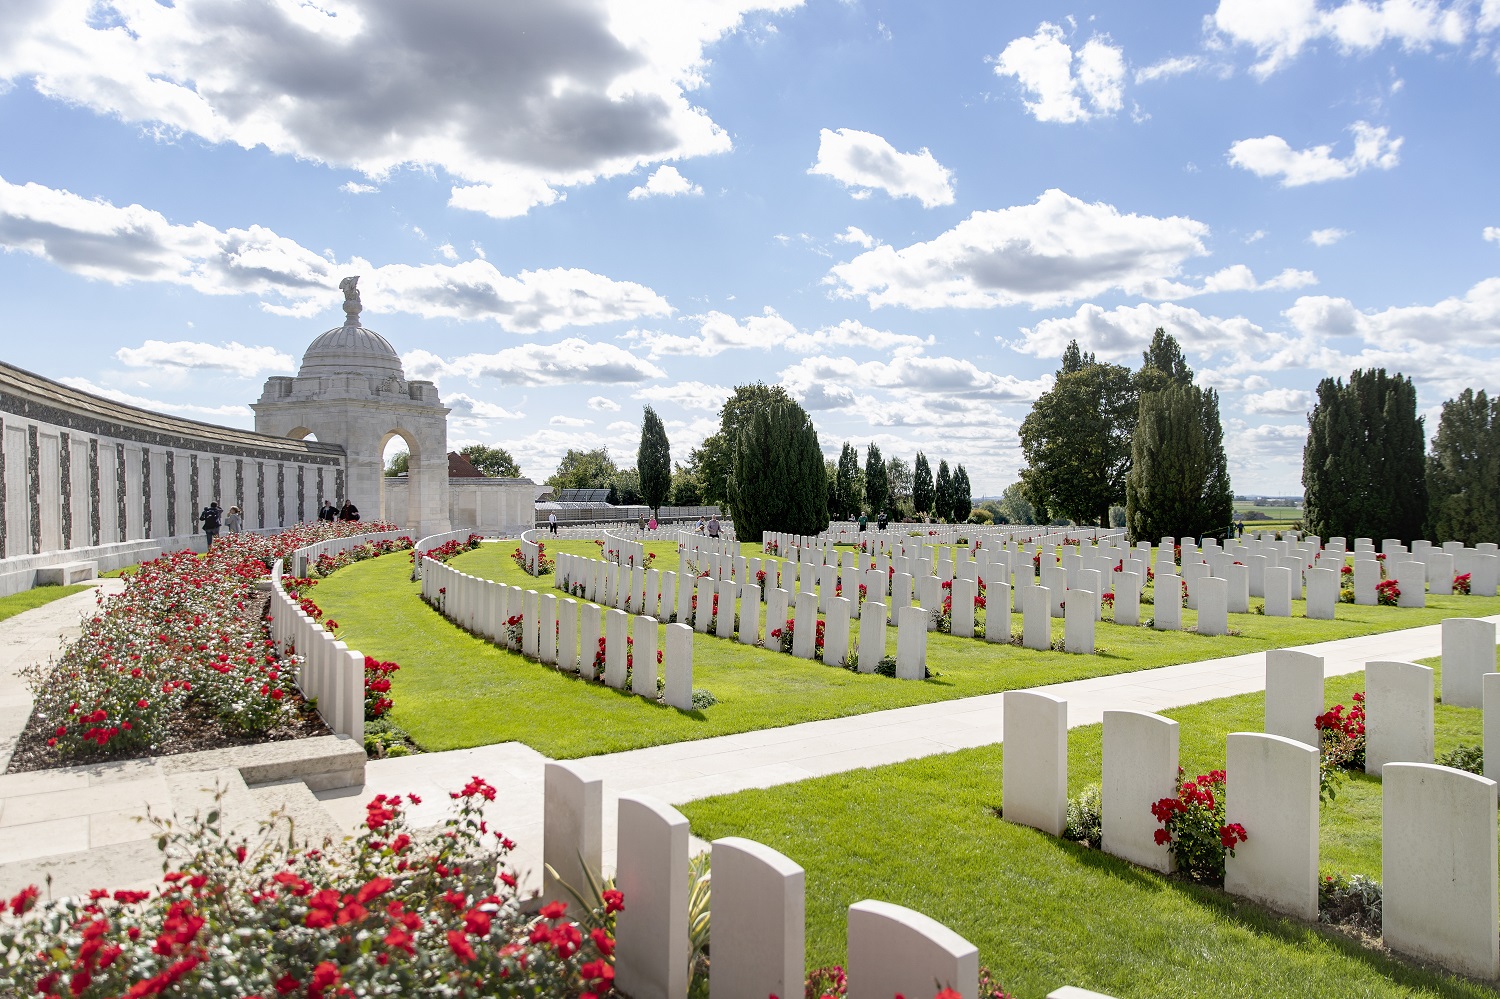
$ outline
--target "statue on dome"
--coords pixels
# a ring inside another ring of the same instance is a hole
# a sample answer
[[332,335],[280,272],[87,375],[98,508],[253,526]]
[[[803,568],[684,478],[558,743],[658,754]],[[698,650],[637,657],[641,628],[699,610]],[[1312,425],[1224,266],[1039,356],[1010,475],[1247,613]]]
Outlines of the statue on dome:
[[358,317],[362,307],[359,291],[357,287],[359,275],[344,277],[338,286],[345,296],[343,308],[346,314],[346,325],[353,326],[358,326]]

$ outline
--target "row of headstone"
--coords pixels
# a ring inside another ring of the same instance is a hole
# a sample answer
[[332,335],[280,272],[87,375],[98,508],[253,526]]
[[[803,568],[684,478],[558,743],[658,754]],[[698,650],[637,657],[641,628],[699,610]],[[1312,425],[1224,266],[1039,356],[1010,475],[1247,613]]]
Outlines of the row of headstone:
[[[728,836],[711,842],[712,895],[710,917],[713,929],[709,988],[715,999],[761,999],[802,994],[806,956],[806,871],[788,857],[756,841]],[[616,917],[615,986],[620,992],[642,999],[685,999],[689,984],[689,822],[676,808],[645,795],[629,793],[618,796],[615,882],[626,903]],[[966,999],[977,999],[979,966],[977,948],[949,928],[914,910],[876,900],[863,900],[850,906],[847,919],[847,996],[851,999],[887,999],[894,994],[925,996],[948,987]],[[581,916],[570,886],[602,882],[604,782],[580,763],[564,762],[545,766],[543,834],[544,902],[561,901]],[[1088,995],[1074,990],[1051,993],[1059,999]]]
[[269,612],[271,619],[271,635],[278,651],[293,651],[303,659],[297,670],[297,684],[304,697],[316,704],[318,713],[333,732],[363,742],[365,702],[364,685],[364,655],[340,641],[301,608],[281,586],[282,562],[278,558],[272,564]]
[[[658,618],[648,615],[632,615],[620,609],[605,609],[597,604],[516,587],[467,574],[429,558],[422,574],[422,598],[460,628],[531,659],[590,680],[601,679],[615,689],[626,689],[652,700],[658,698]],[[667,624],[662,649],[663,702],[683,710],[692,710],[693,632],[682,624]],[[602,678],[599,659],[602,648]]]
[[[1452,970],[1489,979],[1500,977],[1500,863],[1497,859],[1497,783],[1491,779],[1426,762],[1383,763],[1382,870],[1383,942],[1392,949],[1432,961]],[[1229,733],[1227,744],[1225,822],[1242,824],[1248,836],[1225,861],[1225,890],[1310,922],[1318,919],[1320,753],[1316,745],[1269,733]],[[1104,711],[1101,812],[1103,851],[1165,873],[1173,863],[1168,845],[1156,843],[1152,803],[1177,794],[1179,733],[1177,722],[1146,712]],[[1059,837],[1065,831],[1067,803],[1067,704],[1063,699],[1035,691],[1008,691],[1003,702],[1002,816]]]

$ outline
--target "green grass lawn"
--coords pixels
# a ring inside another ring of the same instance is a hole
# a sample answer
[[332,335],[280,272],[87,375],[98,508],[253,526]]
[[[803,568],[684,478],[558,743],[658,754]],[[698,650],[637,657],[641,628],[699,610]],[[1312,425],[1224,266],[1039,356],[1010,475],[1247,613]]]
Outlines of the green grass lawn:
[[[1495,992],[1474,983],[1410,967],[1330,932],[1269,914],[1255,905],[1134,867],[1118,859],[995,819],[990,809],[1000,803],[1003,746],[991,746],[690,803],[682,808],[696,835],[709,839],[732,835],[752,838],[779,850],[807,869],[808,967],[844,962],[847,906],[866,897],[895,902],[930,915],[973,942],[1005,987],[1028,999],[1067,983],[1125,997],[1488,996]],[[1322,869],[1380,876],[1380,781],[1356,775],[1341,786],[1335,802],[1322,808],[1321,837]],[[1181,724],[1181,763],[1190,775],[1223,767],[1229,731],[1263,731],[1264,694],[1252,693],[1163,712]],[[1068,737],[1070,794],[1100,779],[1102,726],[1073,728]],[[1437,706],[1437,753],[1479,740],[1480,711]],[[1329,679],[1325,689],[1329,705],[1364,687],[1362,674]]]
[[0,598],[0,621],[59,599],[92,588],[86,585],[74,585],[64,586],[53,585],[38,587]]
[[[420,601],[417,584],[408,581],[409,556],[400,553],[346,567],[318,586],[312,596],[341,626],[339,635],[355,649],[402,664],[393,681],[394,719],[426,750],[442,750],[519,740],[554,758],[572,758],[1224,656],[1433,623],[1445,616],[1500,614],[1500,598],[1433,597],[1425,610],[1339,606],[1339,620],[1274,619],[1256,615],[1230,615],[1239,636],[1210,637],[1101,624],[1097,638],[1103,654],[1087,656],[1035,651],[936,634],[929,635],[929,664],[940,676],[920,683],[849,671],[706,635],[695,635],[694,687],[711,691],[720,702],[704,711],[683,712],[568,676],[461,632]],[[487,544],[452,563],[465,572],[544,590],[552,578],[531,579],[512,563],[510,544]],[[550,546],[552,551],[598,552],[593,543],[562,541]],[[676,568],[675,545],[653,545],[664,568]],[[1195,622],[1195,612],[1183,611],[1186,625]],[[1061,620],[1052,622],[1054,636],[1061,637]]]

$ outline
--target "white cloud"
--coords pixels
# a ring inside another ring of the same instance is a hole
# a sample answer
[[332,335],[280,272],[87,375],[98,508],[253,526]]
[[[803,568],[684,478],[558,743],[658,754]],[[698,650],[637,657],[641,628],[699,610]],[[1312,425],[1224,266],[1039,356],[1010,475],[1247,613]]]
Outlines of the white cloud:
[[1349,127],[1354,136],[1354,150],[1348,157],[1335,157],[1330,145],[1320,145],[1296,151],[1280,136],[1272,135],[1235,141],[1229,149],[1228,159],[1231,164],[1248,170],[1262,177],[1280,176],[1282,187],[1292,187],[1332,180],[1346,179],[1371,168],[1390,170],[1398,164],[1402,138],[1390,138],[1388,128],[1359,121]]
[[[1500,243],[1500,226],[1488,226],[1483,229],[1482,236],[1484,240],[1494,242]],[[1500,0],[1496,0],[1497,5],[1500,5]]]
[[1486,32],[1500,30],[1500,0],[1483,0],[1480,14],[1476,28],[1481,32]]
[[1304,414],[1313,408],[1314,396],[1311,391],[1280,388],[1244,396],[1241,400],[1241,407],[1246,413],[1283,415]]
[[205,419],[242,421],[254,415],[247,405],[227,405],[214,407],[189,404],[177,404],[143,397],[95,384],[87,379],[76,377],[65,377],[58,380],[70,387],[153,412],[170,413],[194,418]]
[[440,245],[437,249],[438,253],[445,259],[452,261],[458,259],[458,253],[451,243],[447,243]]
[[465,419],[473,421],[481,421],[499,419],[510,420],[525,419],[524,413],[507,409],[497,404],[477,399],[465,393],[447,392],[442,395],[443,404],[451,409],[450,419]]
[[699,334],[690,336],[637,330],[630,331],[624,338],[643,344],[653,358],[669,355],[714,356],[729,350],[748,349],[784,349],[800,353],[811,353],[834,348],[857,348],[880,352],[919,352],[936,341],[931,335],[925,338],[872,328],[855,320],[843,320],[839,324],[803,331],[782,317],[772,308],[766,307],[761,315],[746,317],[742,322],[727,314],[716,311],[688,318],[699,323]]
[[1201,56],[1187,56],[1166,59],[1152,65],[1138,69],[1134,75],[1134,81],[1138,84],[1174,77],[1199,70],[1207,65],[1207,61]]
[[1026,108],[1037,120],[1071,123],[1114,114],[1122,108],[1125,65],[1122,50],[1099,36],[1092,38],[1075,52],[1068,44],[1060,27],[1049,22],[1042,22],[1034,35],[1012,40],[997,58],[994,71],[998,76],[1015,78],[1035,99],[1024,101]]
[[899,249],[884,245],[833,267],[827,280],[842,297],[865,297],[871,307],[898,305],[917,309],[944,307],[981,308],[1022,304],[1037,308],[1069,303],[1117,289],[1145,297],[1175,297],[1185,290],[1173,281],[1187,258],[1205,255],[1208,225],[1180,215],[1166,218],[1122,213],[1108,203],[1089,204],[1054,188],[1043,193],[1034,204],[976,213],[934,239]]
[[843,410],[865,419],[871,426],[941,427],[945,443],[963,435],[965,428],[976,429],[992,438],[998,435],[1013,438],[1015,422],[1002,407],[1034,400],[1051,385],[1051,376],[1028,381],[984,370],[969,360],[951,357],[902,356],[889,361],[860,362],[847,356],[820,355],[799,361],[779,373],[780,383],[810,411]]
[[1077,340],[1083,350],[1096,353],[1099,359],[1136,365],[1158,326],[1175,337],[1188,355],[1207,358],[1221,353],[1238,358],[1290,343],[1286,337],[1272,333],[1242,317],[1220,318],[1172,303],[1122,306],[1108,311],[1092,303],[1082,305],[1073,316],[1048,319],[1021,330],[1024,339],[1013,347],[1020,352],[1042,358],[1059,358],[1069,341]]
[[835,130],[821,129],[817,160],[807,173],[829,176],[853,191],[855,197],[866,197],[871,190],[882,190],[892,197],[913,197],[929,208],[951,204],[954,200],[951,172],[940,164],[925,147],[914,153],[898,152],[885,138],[872,133],[844,128]]
[[859,245],[867,250],[881,243],[881,241],[860,229],[851,225],[842,233],[835,234],[834,239],[839,242]]
[[502,383],[521,385],[568,385],[578,383],[610,384],[640,382],[666,376],[661,369],[611,343],[593,343],[571,337],[553,344],[529,343],[488,354],[468,354],[449,360],[421,349],[409,352],[401,358],[408,377],[438,381],[446,377],[460,377],[469,379],[492,378]]
[[654,386],[649,389],[635,392],[632,397],[650,402],[667,401],[683,409],[716,413],[720,410],[723,404],[733,393],[733,389],[727,386],[688,380],[669,385]]
[[1265,238],[1268,234],[1264,229],[1258,229],[1245,236],[1243,241],[1247,244],[1251,244],[1259,241]]
[[1183,286],[1184,291],[1171,297],[1187,297],[1200,294],[1277,290],[1289,290],[1316,284],[1318,279],[1313,272],[1288,268],[1284,269],[1274,277],[1264,282],[1257,281],[1251,269],[1244,264],[1235,264],[1205,277],[1202,287]]
[[451,264],[375,266],[359,257],[338,263],[260,225],[220,230],[202,221],[183,226],[139,205],[121,207],[36,184],[13,185],[0,178],[0,248],[28,253],[81,276],[119,284],[142,281],[184,285],[208,295],[250,294],[261,298],[266,309],[280,315],[313,316],[336,305],[338,280],[346,274],[360,274],[366,315],[405,312],[428,318],[491,319],[509,331],[526,333],[670,314],[671,308],[659,294],[640,284],[616,281],[581,269],[553,268],[507,276],[483,259]]
[[595,396],[590,398],[587,402],[589,408],[597,411],[614,412],[618,412],[621,408],[619,403],[609,398],[601,396]]
[[593,420],[563,415],[554,415],[549,420],[549,425],[555,426],[578,427],[589,426],[593,424]]
[[631,172],[646,164],[728,151],[731,139],[689,95],[703,84],[707,47],[740,26],[747,12],[788,10],[800,0],[663,0],[646,5],[623,0],[565,0],[541,4],[414,4],[406,0],[329,0],[321,3],[215,0],[173,4],[126,0],[107,6],[108,19],[83,0],[37,0],[7,9],[6,40],[0,47],[0,81],[29,80],[42,95],[170,134],[178,132],[359,171],[376,181],[401,166],[435,169],[456,180],[451,204],[506,217],[561,199],[559,189]]
[[1477,283],[1462,297],[1451,297],[1429,306],[1424,305],[1388,308],[1382,311],[1360,311],[1349,299],[1320,296],[1301,297],[1284,313],[1299,332],[1316,337],[1357,336],[1380,349],[1465,346],[1493,348],[1500,329],[1500,278],[1490,278]]
[[672,165],[662,165],[650,176],[644,185],[632,188],[628,194],[628,198],[634,200],[656,196],[702,195],[703,190],[700,186],[689,181]]
[[1433,0],[1351,0],[1325,7],[1316,0],[1221,0],[1216,12],[1205,19],[1208,29],[1225,39],[1254,48],[1261,58],[1252,71],[1263,78],[1291,61],[1309,44],[1327,38],[1345,53],[1369,52],[1391,41],[1409,51],[1430,49],[1434,44],[1461,45],[1467,35],[1469,23],[1465,4],[1454,4],[1445,8]]
[[1334,227],[1313,230],[1309,233],[1308,240],[1313,244],[1320,247],[1332,246],[1350,234],[1347,230]]
[[219,345],[199,342],[147,340],[140,347],[119,349],[114,356],[128,367],[153,369],[161,367],[200,370],[204,369],[224,371],[241,378],[255,378],[266,372],[292,372],[297,369],[293,358],[272,347],[258,346],[248,347],[233,341]]
[[360,183],[353,181],[349,181],[340,186],[339,190],[352,195],[358,195],[378,192],[378,186]]

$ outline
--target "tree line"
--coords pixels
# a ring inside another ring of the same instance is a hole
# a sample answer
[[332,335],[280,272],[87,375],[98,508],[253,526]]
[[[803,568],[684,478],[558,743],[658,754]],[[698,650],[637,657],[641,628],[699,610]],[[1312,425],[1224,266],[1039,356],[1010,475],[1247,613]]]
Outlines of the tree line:
[[1176,339],[1158,327],[1137,371],[1081,351],[1075,339],[1066,348],[1052,388],[1038,399],[1020,429],[1020,442],[1028,465],[1022,472],[1018,498],[1030,504],[1033,519],[1044,524],[1056,519],[1111,527],[1111,511],[1124,504],[1126,529],[1131,538],[1226,536],[1232,525],[1233,501],[1217,391],[1198,386]]
[[1425,448],[1425,419],[1417,413],[1417,393],[1411,378],[1381,369],[1355,370],[1348,380],[1325,378],[1319,383],[1303,457],[1304,523],[1309,533],[1324,537],[1412,540],[1461,541],[1467,545],[1500,541],[1500,399],[1491,400],[1483,390],[1468,389],[1444,403],[1430,448]]

